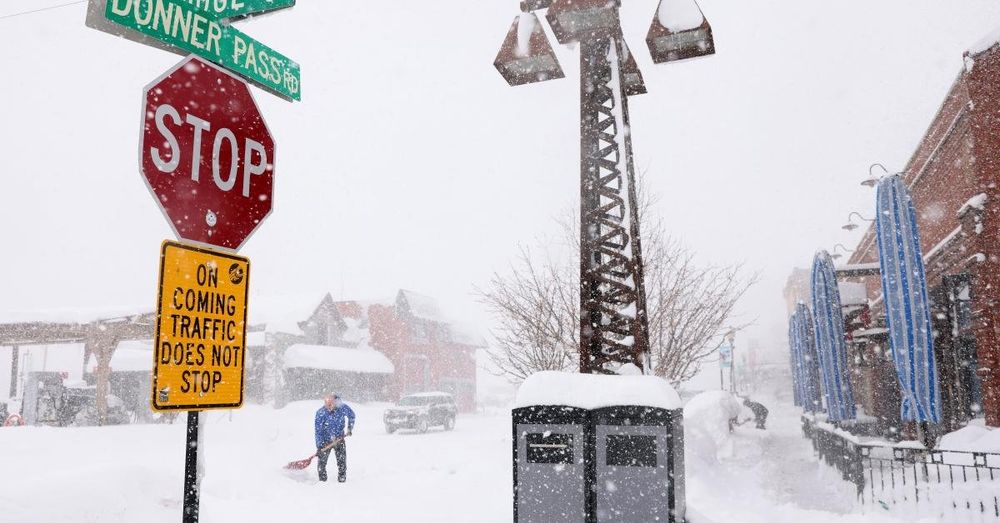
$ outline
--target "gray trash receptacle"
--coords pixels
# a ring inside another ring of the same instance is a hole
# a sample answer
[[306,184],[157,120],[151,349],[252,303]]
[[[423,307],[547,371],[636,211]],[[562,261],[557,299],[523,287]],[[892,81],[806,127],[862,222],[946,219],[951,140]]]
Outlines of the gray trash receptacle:
[[664,379],[648,375],[626,375],[610,376],[543,371],[529,376],[520,387],[512,410],[514,502],[514,523],[653,523],[681,523],[685,522],[682,403],[675,390]]
[[595,437],[594,493],[596,522],[684,522],[684,488],[682,411],[638,406],[615,406],[592,410],[591,415]]
[[512,410],[514,464],[514,522],[519,523],[585,523],[587,508],[586,488],[588,484],[585,457],[587,432],[589,428],[589,411],[569,406],[528,406]]

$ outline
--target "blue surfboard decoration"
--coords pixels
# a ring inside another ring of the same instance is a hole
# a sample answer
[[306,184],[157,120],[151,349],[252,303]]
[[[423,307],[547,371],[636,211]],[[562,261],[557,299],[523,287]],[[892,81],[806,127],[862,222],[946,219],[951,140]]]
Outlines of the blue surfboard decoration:
[[816,349],[813,317],[807,305],[800,302],[796,306],[795,321],[796,332],[795,334],[797,355],[801,374],[803,408],[809,412],[817,412],[822,410],[822,405],[819,367]]
[[812,299],[816,347],[829,421],[842,421],[856,419],[856,410],[849,375],[845,335],[840,295],[832,259],[827,251],[820,251],[815,256],[812,269]]
[[804,380],[803,369],[801,364],[797,337],[798,329],[798,318],[797,313],[793,313],[789,319],[789,328],[788,333],[789,347],[790,365],[793,381],[793,400],[795,406],[804,406]]
[[932,329],[925,271],[914,206],[908,190],[898,175],[883,177],[878,184],[876,229],[881,277],[891,351],[901,389],[901,420],[940,423],[941,413],[939,384],[933,348]]

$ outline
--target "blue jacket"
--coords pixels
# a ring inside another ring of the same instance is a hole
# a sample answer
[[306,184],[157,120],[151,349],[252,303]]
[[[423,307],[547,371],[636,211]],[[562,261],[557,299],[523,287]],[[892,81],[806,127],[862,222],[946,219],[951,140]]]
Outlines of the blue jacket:
[[345,416],[347,419],[347,427],[348,431],[352,431],[355,423],[355,413],[348,405],[343,404],[330,411],[324,406],[319,409],[316,413],[315,420],[315,436],[317,448],[325,446],[337,438],[343,437],[345,430]]

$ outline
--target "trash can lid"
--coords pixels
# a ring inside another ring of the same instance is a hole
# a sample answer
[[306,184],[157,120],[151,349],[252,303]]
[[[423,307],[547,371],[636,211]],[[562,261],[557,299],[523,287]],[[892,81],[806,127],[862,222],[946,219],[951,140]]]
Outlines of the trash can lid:
[[656,376],[642,375],[625,376],[621,375],[602,375],[571,373],[552,371],[543,371],[529,376],[520,386],[515,401],[515,408],[543,405],[559,405],[590,409],[615,406],[625,406],[629,405],[670,409],[681,409],[682,402],[673,387],[665,380]]

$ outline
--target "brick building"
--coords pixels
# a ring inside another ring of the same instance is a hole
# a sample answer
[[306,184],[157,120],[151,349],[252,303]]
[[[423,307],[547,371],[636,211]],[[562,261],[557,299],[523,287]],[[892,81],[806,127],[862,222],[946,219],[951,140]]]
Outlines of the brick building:
[[[985,416],[987,424],[1000,427],[1000,350],[998,334],[1000,327],[1000,166],[1000,45],[992,45],[966,55],[965,65],[902,173],[916,207],[935,331],[934,344],[939,373],[946,428],[958,427],[971,417]],[[881,283],[878,275],[853,275],[844,278],[866,284],[870,315],[852,326],[859,400],[870,414],[898,417],[898,389],[885,336]],[[870,226],[849,261],[850,266],[879,263],[874,227]]]
[[443,391],[453,394],[461,411],[475,410],[476,384],[476,349],[485,347],[485,341],[473,332],[446,319],[432,298],[408,290],[400,290],[392,303],[361,304],[353,301],[338,302],[337,306],[342,316],[365,326],[371,346],[386,355],[396,368],[389,386],[390,396],[397,398],[408,393],[431,391]]
[[473,331],[446,318],[431,297],[401,289],[392,301],[335,301],[328,293],[317,303],[314,298],[300,296],[258,301],[252,313],[247,343],[247,390],[251,400],[265,402],[274,397],[278,405],[294,400],[319,397],[333,388],[354,400],[374,400],[395,401],[403,395],[416,392],[441,391],[452,393],[461,411],[473,411],[476,405],[476,349],[485,347],[485,341]]

